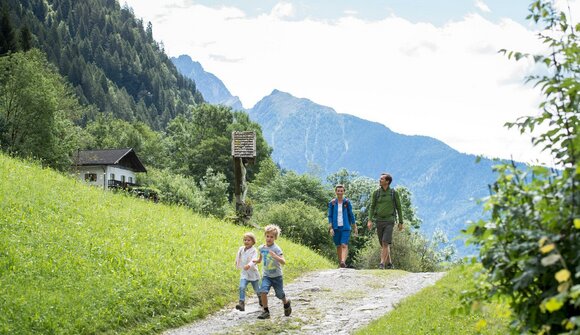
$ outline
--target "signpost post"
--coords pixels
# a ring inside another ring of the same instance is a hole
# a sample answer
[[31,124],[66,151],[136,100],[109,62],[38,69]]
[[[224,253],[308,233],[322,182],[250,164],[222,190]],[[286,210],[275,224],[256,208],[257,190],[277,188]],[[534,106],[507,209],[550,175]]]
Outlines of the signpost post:
[[256,135],[254,131],[233,131],[231,145],[234,168],[234,174],[235,180],[234,189],[234,193],[236,204],[236,211],[238,220],[245,223],[251,218],[253,211],[251,205],[247,204],[245,200],[247,191],[246,174],[246,165],[255,163],[256,154]]

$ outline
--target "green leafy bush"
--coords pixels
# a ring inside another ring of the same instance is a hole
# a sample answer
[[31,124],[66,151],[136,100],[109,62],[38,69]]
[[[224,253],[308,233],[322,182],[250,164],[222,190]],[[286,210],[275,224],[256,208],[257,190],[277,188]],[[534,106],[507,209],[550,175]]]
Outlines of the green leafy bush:
[[[541,40],[552,49],[548,55],[533,55],[536,64],[547,66],[546,74],[527,78],[541,87],[546,99],[540,105],[542,112],[539,116],[524,117],[513,123],[507,123],[508,127],[517,127],[522,134],[539,128],[541,133],[534,138],[533,144],[552,154],[555,163],[561,169],[554,169],[536,166],[521,170],[514,164],[501,164],[494,168],[500,174],[496,182],[490,187],[491,195],[485,199],[484,207],[490,214],[490,219],[472,223],[466,232],[470,242],[480,247],[480,255],[483,266],[481,286],[465,295],[466,310],[480,300],[489,300],[497,296],[509,296],[514,319],[512,325],[515,331],[522,333],[557,334],[580,334],[580,198],[578,190],[580,185],[580,168],[577,163],[580,156],[580,140],[579,133],[580,49],[577,32],[580,28],[580,24],[573,26],[565,12],[557,12],[549,1],[532,1],[529,18],[536,22],[545,23],[544,32],[539,35]],[[507,52],[508,57],[518,60],[530,56],[517,52]]]
[[313,250],[329,258],[336,257],[336,251],[328,230],[327,220],[324,215],[320,210],[301,201],[297,200],[290,200],[284,203],[276,203],[266,207],[258,214],[256,219],[260,225],[274,224],[279,226],[282,231],[282,235],[297,243],[307,246]]
[[[400,232],[396,230],[393,234],[393,243],[391,247],[391,254],[395,268],[413,272],[429,272],[442,270],[445,263],[455,262],[456,251],[454,246],[450,244],[444,233],[438,230],[430,240],[417,231],[408,229]],[[373,234],[374,238],[369,241],[359,254],[355,266],[358,268],[376,268],[380,262],[380,254],[381,248],[379,244],[377,236]]]

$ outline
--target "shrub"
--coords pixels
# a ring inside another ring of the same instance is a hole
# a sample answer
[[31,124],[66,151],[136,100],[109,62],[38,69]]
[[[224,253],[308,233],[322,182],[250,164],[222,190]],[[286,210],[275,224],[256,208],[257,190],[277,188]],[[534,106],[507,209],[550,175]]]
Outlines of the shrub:
[[262,208],[256,215],[255,219],[261,225],[273,224],[277,225],[281,228],[283,236],[297,243],[307,246],[322,255],[332,258],[335,254],[335,248],[331,238],[328,232],[327,221],[322,211],[299,200],[290,200],[284,203],[278,203]]
[[[546,100],[539,105],[543,112],[537,117],[524,117],[508,126],[518,128],[523,133],[541,129],[541,134],[533,138],[533,144],[552,154],[555,162],[562,170],[539,167],[520,169],[515,163],[501,164],[494,168],[499,172],[498,180],[490,187],[491,194],[485,201],[484,207],[491,213],[489,220],[481,220],[470,225],[466,232],[470,237],[469,241],[479,246],[483,267],[481,287],[466,294],[466,310],[479,300],[490,300],[497,296],[509,296],[514,319],[514,330],[521,333],[580,334],[580,247],[580,199],[578,193],[580,182],[580,169],[578,165],[580,150],[579,123],[578,119],[580,82],[580,49],[577,32],[580,26],[569,25],[567,13],[555,11],[549,1],[532,1],[529,18],[546,24],[545,31],[539,37],[552,49],[548,55],[533,55],[534,62],[548,66],[543,75],[528,78],[540,86]],[[508,57],[518,59],[529,56],[518,52],[509,52]]]
[[[444,234],[440,231],[436,232],[431,240],[422,235],[420,232],[413,230],[405,230],[401,232],[397,231],[393,232],[393,243],[391,247],[391,252],[393,263],[395,268],[413,272],[429,272],[441,270],[445,261],[449,262],[454,261],[455,252],[453,246],[449,244]],[[375,233],[374,238],[368,241],[365,247],[359,253],[355,266],[358,268],[376,268],[380,262],[380,256],[381,248]]]

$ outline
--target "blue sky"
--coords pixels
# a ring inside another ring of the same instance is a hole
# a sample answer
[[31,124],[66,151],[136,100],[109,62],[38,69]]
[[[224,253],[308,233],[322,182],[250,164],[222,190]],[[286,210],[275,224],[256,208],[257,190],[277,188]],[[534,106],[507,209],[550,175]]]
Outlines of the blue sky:
[[[379,20],[392,15],[403,17],[414,23],[421,22],[429,22],[435,25],[442,25],[450,21],[461,20],[466,14],[476,11],[483,12],[476,1],[464,0],[343,0],[310,1],[303,0],[301,1],[285,1],[294,5],[295,11],[294,20],[302,20],[307,18],[326,19],[330,20],[337,19],[349,13],[366,20]],[[530,1],[526,0],[488,0],[478,2],[486,5],[489,10],[485,15],[489,20],[498,20],[505,17],[524,23]],[[191,2],[215,8],[230,6],[239,8],[245,11],[248,16],[256,16],[269,13],[281,1],[271,0],[236,0],[232,1],[220,0],[201,0]]]
[[[439,139],[460,152],[532,162],[552,163],[531,146],[529,137],[522,136],[515,130],[507,130],[503,125],[521,116],[537,114],[542,95],[530,85],[524,83],[525,76],[538,70],[537,66],[526,60],[515,62],[497,52],[502,49],[534,53],[545,51],[537,36],[537,28],[525,21],[529,0],[371,0],[359,1],[337,0],[280,1],[274,0],[127,0],[135,15],[153,23],[153,36],[161,42],[169,56],[188,55],[221,79],[233,94],[239,96],[244,106],[249,108],[276,89],[334,108],[337,112],[349,114],[380,123],[401,134],[430,136]],[[580,16],[580,0],[557,0],[570,8],[576,21]]]

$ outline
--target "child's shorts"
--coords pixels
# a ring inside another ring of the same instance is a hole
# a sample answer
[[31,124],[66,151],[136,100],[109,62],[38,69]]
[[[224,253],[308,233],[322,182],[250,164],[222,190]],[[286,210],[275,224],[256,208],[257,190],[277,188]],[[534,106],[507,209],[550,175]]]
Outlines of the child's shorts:
[[275,277],[271,277],[263,276],[260,288],[260,292],[263,293],[268,294],[271,287],[273,287],[275,292],[276,297],[282,300],[285,298],[285,294],[283,288],[283,277],[281,276]]

